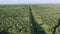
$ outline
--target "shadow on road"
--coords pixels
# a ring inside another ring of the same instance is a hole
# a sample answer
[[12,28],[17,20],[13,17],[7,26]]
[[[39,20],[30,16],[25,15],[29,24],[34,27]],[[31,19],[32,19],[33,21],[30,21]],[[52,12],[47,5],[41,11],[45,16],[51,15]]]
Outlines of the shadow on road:
[[9,32],[3,31],[1,31],[0,34],[9,34]]
[[44,30],[37,22],[33,22],[34,27],[33,25],[34,30],[34,34],[46,34]]
[[44,30],[41,26],[41,25],[38,24],[36,20],[35,20],[33,15],[31,11],[31,9],[29,9],[30,11],[30,17],[29,15],[30,19],[30,24],[31,22],[32,26],[30,30],[31,31],[33,31],[34,28],[34,33],[30,32],[30,34],[46,34]]

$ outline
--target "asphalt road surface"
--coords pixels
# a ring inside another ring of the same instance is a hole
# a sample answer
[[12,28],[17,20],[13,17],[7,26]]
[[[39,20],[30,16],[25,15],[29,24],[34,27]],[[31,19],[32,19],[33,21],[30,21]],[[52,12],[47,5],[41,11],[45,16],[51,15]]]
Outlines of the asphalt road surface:
[[32,10],[29,5],[29,16],[30,28],[30,34],[46,34],[42,27],[38,24],[34,18],[32,11]]

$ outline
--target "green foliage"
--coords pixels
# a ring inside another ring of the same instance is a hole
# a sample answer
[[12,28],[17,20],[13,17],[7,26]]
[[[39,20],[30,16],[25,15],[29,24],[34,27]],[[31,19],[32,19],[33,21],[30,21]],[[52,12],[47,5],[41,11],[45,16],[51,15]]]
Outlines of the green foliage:
[[29,24],[28,19],[28,12],[27,7],[23,6],[16,6],[4,5],[6,6],[2,5],[4,6],[0,6],[0,32],[5,31],[7,31],[11,34],[26,34],[24,33],[28,34],[29,30],[29,26],[28,22]]
[[[41,4],[43,5],[36,5],[36,8],[35,5],[33,5],[31,6],[33,15],[36,20],[38,23],[39,25],[40,23],[40,27],[41,25],[44,30],[45,30],[46,34],[52,34],[53,29],[54,31],[53,26],[54,28],[57,24],[58,25],[59,22],[58,21],[60,18],[59,14],[60,16],[60,7],[59,9],[60,5],[45,5]],[[58,27],[55,33],[57,34],[59,33],[59,31],[60,27],[59,29]],[[57,32],[58,33],[56,33],[56,32]]]
[[[29,12],[28,5],[0,5],[0,32],[5,31],[9,32],[9,34],[29,34],[29,25],[30,27],[29,22],[29,13],[28,15]],[[45,5],[42,4],[40,5],[29,5],[31,6],[33,15],[38,24],[40,24],[41,27],[45,30],[46,34],[52,34],[53,29],[54,31],[53,26],[54,28],[57,24],[58,26],[58,19],[60,19],[60,5],[47,5],[43,4]],[[60,25],[56,30],[55,34],[56,32],[56,34],[60,34],[60,29],[59,31],[60,27]]]

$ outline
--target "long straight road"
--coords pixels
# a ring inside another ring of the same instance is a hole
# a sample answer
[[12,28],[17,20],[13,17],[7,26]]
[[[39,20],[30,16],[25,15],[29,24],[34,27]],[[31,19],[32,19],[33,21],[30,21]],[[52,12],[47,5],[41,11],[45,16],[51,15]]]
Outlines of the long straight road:
[[30,34],[45,34],[45,32],[41,26],[40,28],[40,26],[35,20],[33,16],[31,7],[29,5],[29,16],[30,28]]

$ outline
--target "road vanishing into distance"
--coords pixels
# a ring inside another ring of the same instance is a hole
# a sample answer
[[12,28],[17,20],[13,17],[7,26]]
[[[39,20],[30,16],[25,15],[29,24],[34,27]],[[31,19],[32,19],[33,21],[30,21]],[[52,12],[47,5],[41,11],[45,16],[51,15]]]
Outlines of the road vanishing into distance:
[[36,22],[33,16],[32,10],[30,6],[29,7],[29,16],[30,28],[30,34],[46,34],[42,27]]

